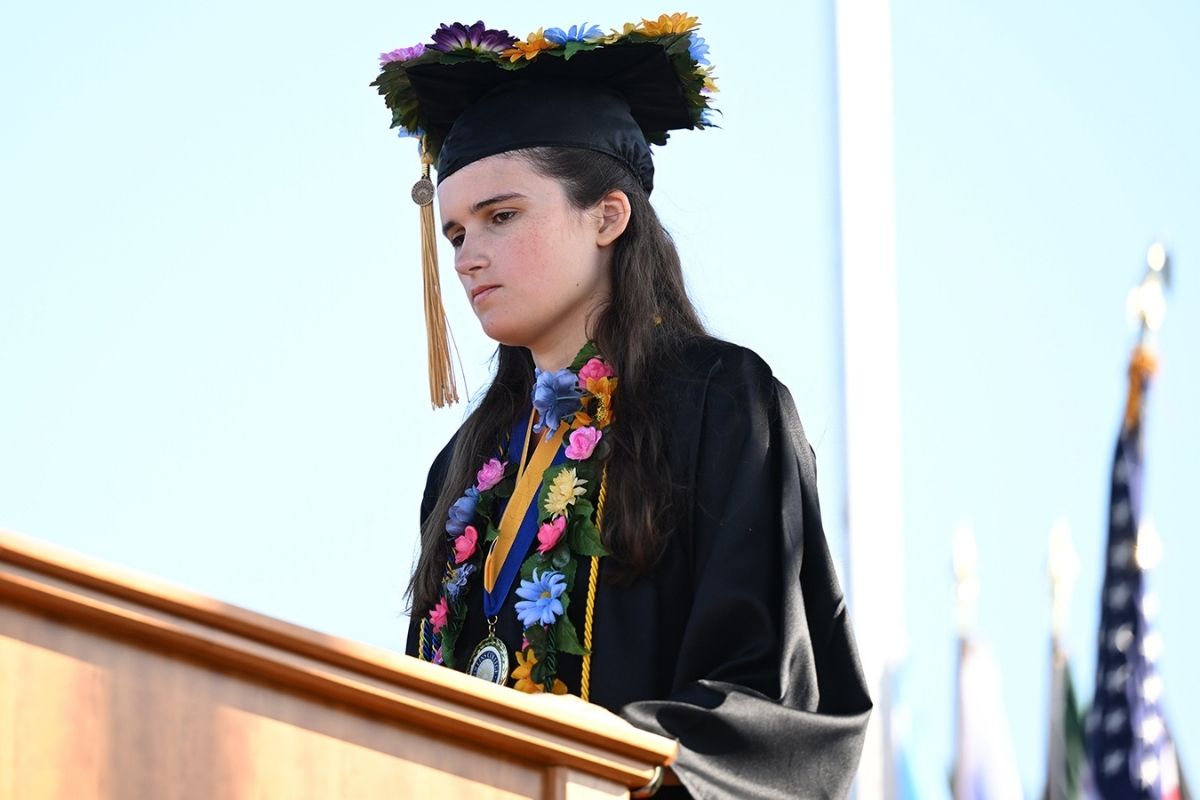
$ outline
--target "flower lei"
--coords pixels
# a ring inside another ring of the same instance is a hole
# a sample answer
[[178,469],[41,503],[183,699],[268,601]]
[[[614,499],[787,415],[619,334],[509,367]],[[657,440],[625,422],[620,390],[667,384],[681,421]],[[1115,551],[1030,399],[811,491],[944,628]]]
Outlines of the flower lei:
[[[566,462],[546,469],[537,499],[539,526],[535,551],[522,563],[515,611],[524,629],[524,639],[511,677],[517,689],[532,693],[547,691],[564,694],[568,688],[556,677],[559,654],[588,655],[567,613],[579,559],[606,555],[594,517],[609,446],[602,437],[613,420],[612,395],[618,382],[611,368],[598,356],[594,343],[587,343],[569,367],[555,372],[538,372],[531,400],[540,417],[533,433],[551,436],[562,421],[571,426],[565,451]],[[468,582],[483,570],[483,544],[497,539],[501,500],[513,495],[517,466],[492,457],[479,468],[475,483],[450,507],[446,524],[449,554],[439,600],[427,617],[434,634],[432,661],[456,668],[455,647],[469,609],[466,600]]]
[[[469,26],[462,23],[443,24],[432,34],[430,43],[421,43],[380,54],[381,73],[371,85],[376,87],[393,113],[392,128],[399,128],[400,136],[424,137],[429,129],[406,71],[410,67],[433,63],[454,64],[469,62],[492,64],[504,70],[517,71],[548,57],[568,60],[578,53],[597,49],[642,44],[656,44],[663,47],[678,77],[695,128],[714,127],[708,96],[718,91],[706,41],[697,35],[698,18],[684,13],[662,14],[656,19],[627,24],[605,35],[597,25],[572,25],[567,31],[561,28],[539,29],[521,41],[504,30],[487,29],[481,20]],[[668,139],[666,131],[646,131],[646,141],[651,144],[664,145]],[[425,141],[429,154],[435,158],[442,144],[431,136]]]

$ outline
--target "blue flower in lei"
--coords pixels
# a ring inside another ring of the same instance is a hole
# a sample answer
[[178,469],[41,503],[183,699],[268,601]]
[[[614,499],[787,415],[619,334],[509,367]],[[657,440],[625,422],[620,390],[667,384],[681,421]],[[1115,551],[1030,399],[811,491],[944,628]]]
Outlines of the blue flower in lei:
[[527,628],[536,625],[551,625],[564,611],[560,597],[566,589],[566,580],[564,575],[558,571],[550,570],[543,572],[540,577],[538,572],[535,568],[531,580],[522,580],[516,594],[524,599],[514,606],[521,624]]
[[457,601],[460,593],[465,587],[470,576],[475,569],[475,565],[467,563],[449,572],[445,585],[446,593],[450,600]]
[[588,41],[601,38],[605,35],[598,25],[589,26],[586,22],[578,26],[572,25],[566,32],[561,28],[551,28],[545,31],[544,38],[548,41],[560,46],[572,41]]
[[472,486],[465,494],[450,507],[445,528],[448,534],[455,537],[460,535],[464,532],[466,525],[470,524],[475,515],[475,511],[479,496],[479,492]]
[[563,417],[577,411],[580,406],[580,393],[577,376],[568,368],[551,372],[535,369],[536,378],[532,396],[532,405],[539,414],[539,419],[533,429],[536,433],[546,428],[548,437],[557,430]]

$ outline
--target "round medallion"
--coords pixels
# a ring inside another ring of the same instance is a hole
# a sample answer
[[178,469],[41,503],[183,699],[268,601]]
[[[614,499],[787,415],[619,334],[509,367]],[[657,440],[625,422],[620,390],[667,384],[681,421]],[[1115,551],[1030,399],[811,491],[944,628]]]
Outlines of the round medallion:
[[466,672],[473,676],[502,686],[506,684],[509,673],[509,659],[507,649],[503,642],[493,635],[486,638],[476,647],[470,658]]
[[413,201],[417,204],[423,206],[432,203],[435,195],[435,190],[434,185],[430,179],[426,177],[422,177],[412,187],[411,194]]

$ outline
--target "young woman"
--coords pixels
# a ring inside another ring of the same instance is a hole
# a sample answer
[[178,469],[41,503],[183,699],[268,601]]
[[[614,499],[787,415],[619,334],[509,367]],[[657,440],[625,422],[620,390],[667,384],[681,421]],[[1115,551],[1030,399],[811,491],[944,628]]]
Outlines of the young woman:
[[478,24],[441,26],[430,45],[389,53],[378,83],[400,128],[420,136],[427,162],[436,160],[441,231],[454,247],[455,270],[485,333],[499,344],[495,378],[461,428],[433,462],[422,503],[422,553],[413,579],[409,654],[529,692],[570,692],[619,713],[636,725],[680,740],[677,793],[711,797],[843,797],[854,774],[870,705],[820,523],[813,456],[787,391],[753,352],[707,336],[686,293],[678,253],[649,202],[654,170],[647,141],[663,142],[668,129],[704,127],[711,76],[693,18],[675,14],[604,37],[598,30],[541,31],[523,42]]

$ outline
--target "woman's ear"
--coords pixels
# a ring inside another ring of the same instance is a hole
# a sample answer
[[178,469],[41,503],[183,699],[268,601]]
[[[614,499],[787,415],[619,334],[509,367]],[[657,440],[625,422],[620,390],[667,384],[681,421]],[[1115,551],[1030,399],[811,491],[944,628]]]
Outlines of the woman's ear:
[[597,206],[600,217],[600,224],[597,236],[597,245],[603,247],[610,245],[624,233],[630,221],[631,209],[629,199],[623,191],[614,189],[602,197]]

